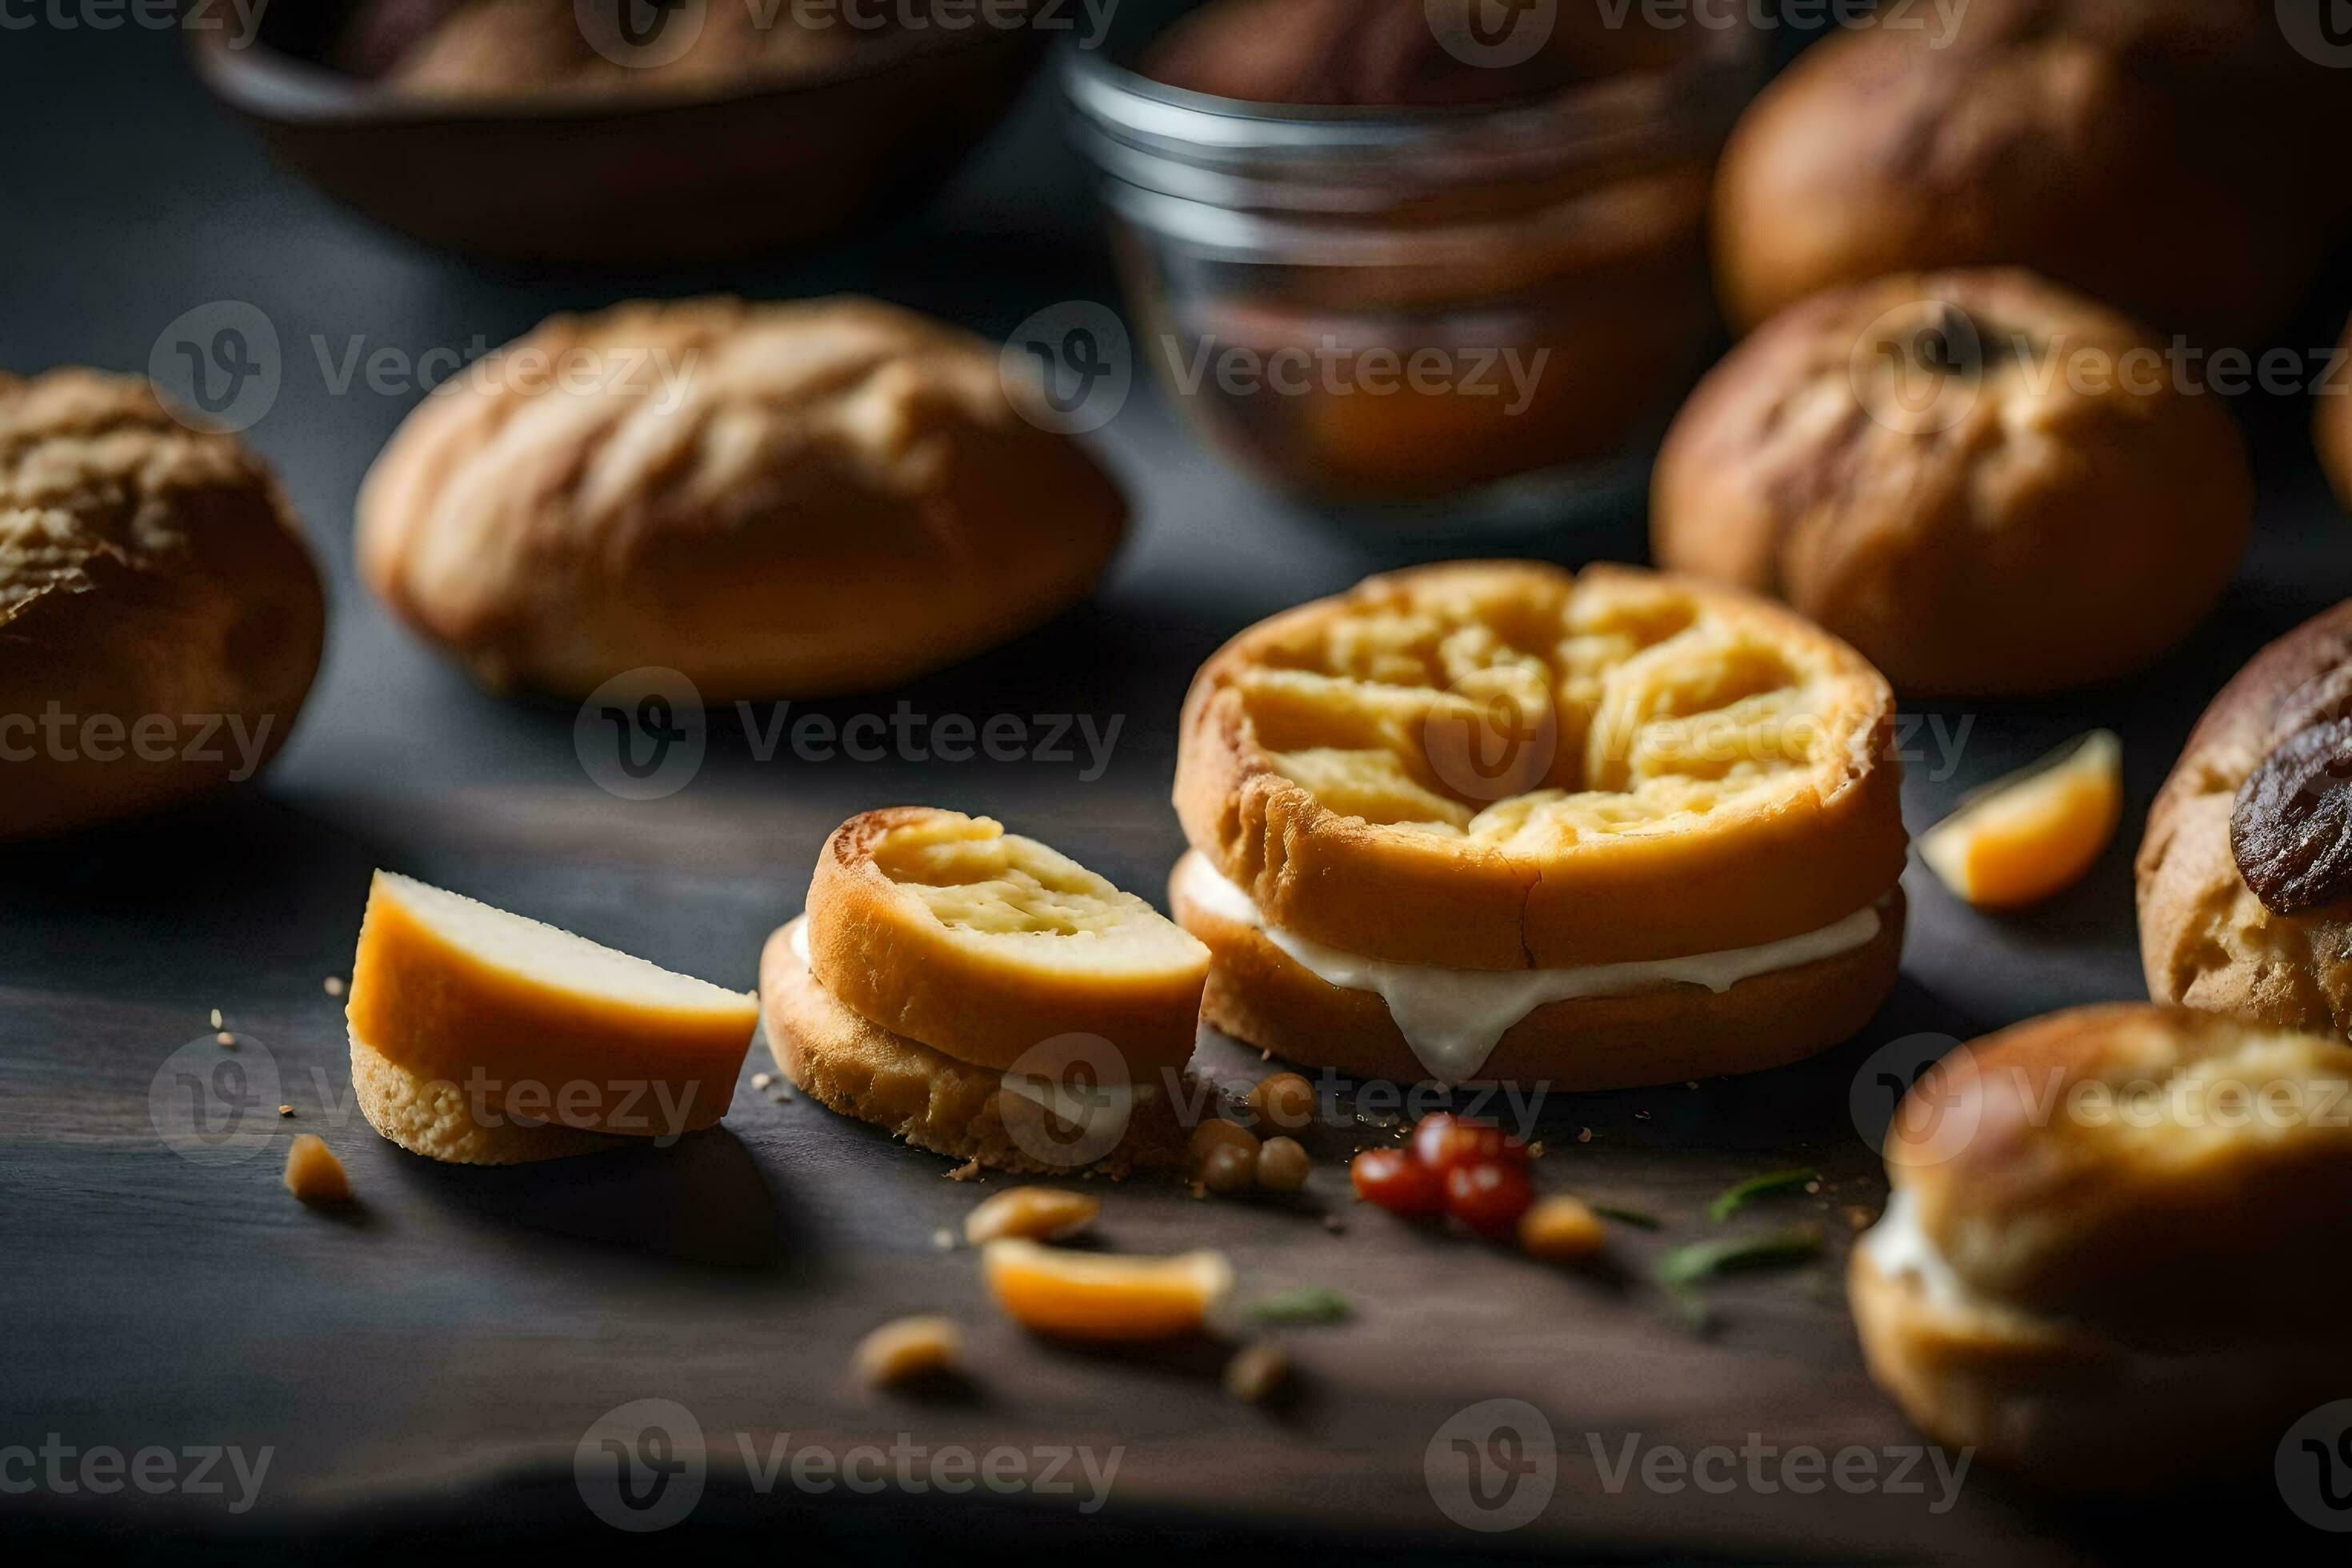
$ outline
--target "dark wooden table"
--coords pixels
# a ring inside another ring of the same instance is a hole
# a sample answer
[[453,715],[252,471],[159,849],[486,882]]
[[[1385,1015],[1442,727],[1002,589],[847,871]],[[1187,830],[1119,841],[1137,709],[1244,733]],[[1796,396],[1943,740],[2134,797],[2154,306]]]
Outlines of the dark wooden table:
[[[1252,619],[1432,547],[1353,536],[1250,489],[1202,452],[1146,393],[1098,440],[1139,504],[1134,542],[1096,602],[1023,642],[883,699],[817,705],[826,714],[1084,715],[1122,724],[1108,770],[1085,780],[1086,762],[763,761],[736,720],[716,715],[701,773],[667,800],[630,803],[599,790],[574,754],[571,710],[493,701],[409,640],[354,585],[350,502],[362,468],[416,395],[331,383],[352,349],[477,353],[561,308],[635,293],[876,291],[998,333],[1055,300],[1114,297],[1042,96],[972,174],[914,227],[797,267],[596,281],[484,276],[373,230],[277,174],[185,79],[170,34],[37,31],[0,36],[0,97],[16,153],[1,189],[16,259],[0,302],[0,364],[144,366],[155,333],[192,305],[242,299],[268,313],[282,341],[283,389],[251,437],[281,468],[332,576],[335,618],[328,665],[289,750],[261,787],[208,808],[0,858],[0,1444],[272,1449],[254,1507],[225,1495],[0,1495],[25,1536],[86,1552],[179,1542],[180,1551],[523,1549],[606,1534],[572,1482],[575,1449],[606,1412],[644,1398],[684,1405],[710,1454],[703,1500],[677,1535],[830,1556],[1339,1547],[1362,1556],[1550,1552],[2035,1561],[2129,1552],[2215,1525],[2308,1549],[2266,1483],[2123,1508],[2057,1510],[1976,1470],[1944,1510],[1940,1489],[1798,1492],[1739,1479],[1727,1490],[1607,1483],[1627,1449],[1905,1447],[1918,1440],[1864,1377],[1839,1284],[1850,1216],[1884,1195],[1851,1096],[1873,1055],[1916,1035],[1958,1037],[2071,1003],[2140,995],[2127,866],[2147,802],[2204,700],[2258,644],[2352,590],[2352,540],[2309,460],[2297,403],[2247,406],[2266,490],[2260,542],[2225,612],[2179,655],[2125,686],[2067,702],[1922,710],[1906,804],[1916,829],[1974,786],[2096,723],[2123,733],[2131,799],[2122,838],[2083,887],[2027,917],[1974,915],[1916,871],[1903,988],[1862,1039],[1810,1065],[1751,1079],[1545,1103],[1543,1181],[1656,1213],[1665,1228],[1621,1238],[1622,1278],[1576,1278],[1396,1223],[1349,1202],[1340,1131],[1297,1203],[1213,1205],[1141,1184],[1108,1192],[1101,1239],[1123,1250],[1224,1247],[1249,1299],[1297,1284],[1338,1288],[1355,1304],[1347,1323],[1278,1331],[1302,1373],[1300,1398],[1261,1411],[1219,1393],[1220,1349],[1083,1353],[1025,1338],[984,1302],[971,1252],[934,1245],[975,1198],[939,1161],[747,1083],[723,1127],[669,1148],[506,1172],[434,1166],[376,1139],[351,1106],[340,1005],[322,982],[347,973],[371,868],[407,870],[708,978],[749,989],[763,938],[798,909],[823,835],[855,809],[913,800],[994,814],[1154,896],[1182,842],[1166,802],[1179,695],[1200,658]],[[1040,1485],[1019,1496],[760,1489],[740,1460],[777,1438],[840,1457],[865,1443],[1017,1450],[1120,1451],[1107,1507]],[[1556,1446],[1557,1488],[1537,1518],[1507,1533],[1465,1531],[1441,1510],[1425,1455],[1456,1413],[1492,1397],[1530,1402]],[[159,1138],[150,1094],[216,1007],[241,1043],[235,1059],[297,1109],[247,1158],[194,1162]],[[1808,1219],[1827,1228],[1823,1263],[1718,1289],[1713,1330],[1696,1334],[1645,1279],[1658,1252],[1686,1240]],[[914,1309],[950,1312],[971,1330],[977,1377],[959,1398],[919,1401],[860,1391],[845,1357],[866,1327]],[[319,1130],[348,1163],[363,1204],[347,1221],[297,1207],[277,1181],[286,1133]],[[1817,1165],[1825,1184],[1717,1227],[1703,1205],[1733,1180],[1792,1163]],[[1556,559],[1642,558],[1630,518],[1536,543]],[[2300,322],[2294,342],[2325,342],[2340,291]],[[1202,1062],[1239,1077],[1255,1058],[1212,1040]]]

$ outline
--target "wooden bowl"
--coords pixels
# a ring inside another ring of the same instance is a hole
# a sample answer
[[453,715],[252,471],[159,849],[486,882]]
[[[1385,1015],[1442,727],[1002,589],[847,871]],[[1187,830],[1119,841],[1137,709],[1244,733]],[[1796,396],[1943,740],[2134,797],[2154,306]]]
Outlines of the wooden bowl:
[[642,266],[725,260],[837,237],[901,213],[931,195],[1008,110],[1040,58],[1044,40],[1036,28],[982,29],[951,44],[853,61],[835,72],[778,81],[751,78],[717,94],[436,100],[402,91],[320,64],[350,0],[322,5],[268,7],[257,37],[239,48],[230,29],[187,31],[194,64],[206,89],[258,130],[276,157],[331,195],[385,225],[434,246],[481,258],[537,264]]

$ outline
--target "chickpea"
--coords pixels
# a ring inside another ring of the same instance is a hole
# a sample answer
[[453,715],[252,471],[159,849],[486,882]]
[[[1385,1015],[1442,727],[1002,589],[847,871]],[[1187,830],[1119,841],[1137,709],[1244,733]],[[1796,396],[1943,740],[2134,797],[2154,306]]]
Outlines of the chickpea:
[[1204,1121],[1195,1128],[1189,1141],[1189,1162],[1196,1174],[1202,1171],[1211,1153],[1222,1146],[1237,1148],[1254,1163],[1259,1147],[1255,1135],[1236,1123],[1218,1119]]
[[1574,1263],[1588,1261],[1599,1254],[1606,1238],[1606,1225],[1588,1205],[1574,1197],[1556,1195],[1540,1199],[1521,1216],[1517,1229],[1521,1248],[1529,1256],[1544,1262]]
[[1255,1161],[1250,1153],[1233,1144],[1223,1144],[1211,1151],[1201,1165],[1200,1179],[1208,1190],[1221,1196],[1232,1196],[1248,1191],[1255,1182]]
[[1261,1147],[1256,1159],[1255,1173],[1257,1184],[1269,1192],[1296,1193],[1305,1184],[1313,1163],[1301,1144],[1287,1136],[1268,1139]]
[[1313,1121],[1317,1102],[1314,1088],[1306,1078],[1292,1071],[1274,1074],[1255,1086],[1248,1099],[1252,1109],[1266,1124],[1285,1131],[1297,1131],[1308,1126]]

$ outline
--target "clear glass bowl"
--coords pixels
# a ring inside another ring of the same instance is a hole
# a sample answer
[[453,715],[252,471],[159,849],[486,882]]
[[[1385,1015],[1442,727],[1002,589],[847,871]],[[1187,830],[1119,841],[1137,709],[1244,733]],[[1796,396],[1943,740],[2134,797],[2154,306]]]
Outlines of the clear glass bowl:
[[1722,138],[1762,76],[1762,41],[1753,30],[1688,27],[1675,39],[1642,39],[1644,63],[1525,102],[1468,111],[1306,109],[1241,102],[1167,87],[1134,68],[1150,40],[1186,3],[1124,6],[1102,47],[1066,55],[1064,78],[1082,147],[1095,166],[1142,354],[1173,400],[1209,441],[1276,485],[1334,510],[1444,527],[1549,525],[1593,506],[1622,507],[1717,330],[1703,240],[1708,188]]

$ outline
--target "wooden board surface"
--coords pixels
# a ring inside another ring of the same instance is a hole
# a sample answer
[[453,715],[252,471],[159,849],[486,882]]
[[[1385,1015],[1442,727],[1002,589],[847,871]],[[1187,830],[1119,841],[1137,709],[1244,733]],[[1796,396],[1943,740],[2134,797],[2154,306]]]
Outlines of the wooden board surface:
[[[796,270],[581,286],[480,278],[385,239],[270,173],[151,44],[45,38],[48,65],[0,75],[20,102],[73,125],[20,209],[71,243],[29,265],[0,306],[9,369],[69,360],[136,366],[162,322],[207,298],[252,298],[279,323],[289,385],[253,438],[284,468],[336,580],[331,660],[292,747],[261,790],[174,817],[0,857],[0,1300],[13,1341],[0,1388],[0,1441],[273,1449],[256,1508],[232,1516],[222,1498],[0,1497],[0,1506],[82,1545],[153,1528],[207,1542],[445,1542],[530,1525],[535,1542],[604,1532],[571,1484],[575,1449],[607,1412],[648,1398],[690,1411],[711,1457],[698,1524],[758,1538],[788,1520],[842,1550],[1056,1543],[1084,1550],[1310,1540],[1363,1554],[1557,1552],[2023,1561],[2126,1552],[2220,1521],[2259,1537],[2284,1521],[2267,1484],[2125,1509],[2057,1510],[1976,1470],[1946,1509],[1932,1467],[1909,1462],[1924,1489],[1795,1490],[1743,1478],[1727,1489],[1608,1479],[1630,1450],[1900,1449],[1918,1441],[1863,1376],[1839,1283],[1851,1205],[1874,1210],[1885,1191],[1854,1104],[1885,1060],[2063,1004],[2139,994],[2127,865],[2147,801],[2203,701],[2257,645],[2352,589],[2352,538],[2316,479],[2293,405],[2250,409],[2266,485],[2262,542],[2225,613],[2180,653],[2126,686],[2066,702],[1921,710],[1906,806],[1916,829],[1979,784],[2096,723],[2124,734],[2131,798],[2122,839],[2084,885],[2033,915],[1995,921],[1962,910],[1915,869],[1904,985],[1850,1047],[1763,1077],[1543,1103],[1544,1181],[1662,1215],[1659,1234],[1622,1237],[1620,1279],[1561,1275],[1351,1205],[1339,1156],[1379,1127],[1324,1130],[1310,1189],[1295,1203],[1211,1204],[1139,1183],[1108,1192],[1100,1241],[1126,1251],[1223,1247],[1250,1299],[1297,1284],[1336,1288],[1356,1307],[1346,1324],[1280,1331],[1303,1374],[1296,1404],[1253,1411],[1220,1394],[1214,1344],[1150,1353],[1076,1352],[1021,1335],[984,1304],[971,1252],[934,1245],[978,1195],[937,1160],[745,1082],[723,1127],[672,1147],[507,1172],[434,1167],[376,1140],[351,1105],[340,1006],[321,981],[347,973],[369,870],[393,866],[733,986],[751,987],[762,940],[797,910],[822,836],[852,810],[913,800],[996,814],[1156,899],[1182,841],[1166,804],[1177,700],[1198,660],[1251,619],[1438,544],[1368,540],[1319,526],[1226,475],[1147,396],[1103,437],[1139,503],[1139,537],[1097,603],[1027,640],[886,699],[814,705],[835,721],[874,714],[1084,716],[1118,737],[1098,778],[1086,760],[814,762],[760,752],[763,725],[719,715],[695,783],[656,803],[615,799],[583,770],[570,710],[491,700],[399,635],[352,583],[346,520],[358,473],[414,397],[320,392],[313,345],[497,342],[551,309],[635,289],[876,289],[999,331],[1055,297],[1108,297],[1042,124],[920,233]],[[738,1456],[904,1444],[1030,1455],[1067,1444],[1120,1456],[1105,1508],[1079,1494],[759,1489]],[[1459,1413],[1494,1397],[1534,1405],[1556,1450],[1556,1489],[1524,1527],[1484,1534],[1447,1517],[1429,1454]],[[1664,1247],[1801,1219],[1825,1226],[1824,1262],[1721,1288],[1713,1331],[1696,1335],[1644,1278]],[[952,1313],[973,1335],[975,1386],[946,1402],[867,1394],[846,1376],[847,1350],[870,1325],[916,1309]],[[179,1069],[233,1059],[270,1114],[245,1158],[185,1157],[164,1140]],[[344,1221],[303,1211],[277,1183],[285,1136],[318,1130],[348,1163],[363,1204]],[[1703,1217],[1706,1198],[1738,1178],[1796,1163],[1821,1169],[1823,1192],[1773,1199],[1727,1226]],[[92,107],[110,81],[146,96],[184,156],[155,168],[152,126],[113,126]],[[1559,559],[1640,558],[1631,521],[1538,545]],[[1211,1040],[1202,1065],[1245,1077],[1255,1057]],[[100,211],[86,196],[99,169],[125,188]],[[210,1044],[215,1007],[241,1045]]]

